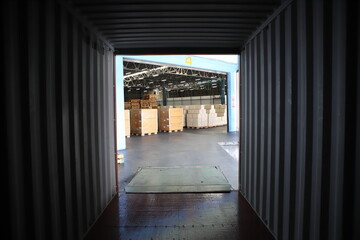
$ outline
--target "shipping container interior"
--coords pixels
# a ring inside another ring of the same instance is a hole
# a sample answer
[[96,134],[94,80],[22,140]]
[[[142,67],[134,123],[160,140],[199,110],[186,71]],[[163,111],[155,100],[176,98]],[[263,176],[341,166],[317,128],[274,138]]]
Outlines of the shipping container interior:
[[[346,0],[155,0],[4,0],[0,2],[1,22],[2,83],[0,90],[2,117],[1,127],[3,226],[7,239],[183,239],[231,239],[360,240],[360,5],[360,1]],[[226,193],[203,193],[131,194],[123,191],[141,167],[160,166],[195,166],[194,162],[200,165],[218,165],[234,190]],[[203,55],[238,55],[238,65],[224,62]],[[153,106],[185,106],[186,126],[200,129],[184,128],[180,111]],[[227,126],[207,127],[226,120]],[[127,126],[136,134],[127,138]]]

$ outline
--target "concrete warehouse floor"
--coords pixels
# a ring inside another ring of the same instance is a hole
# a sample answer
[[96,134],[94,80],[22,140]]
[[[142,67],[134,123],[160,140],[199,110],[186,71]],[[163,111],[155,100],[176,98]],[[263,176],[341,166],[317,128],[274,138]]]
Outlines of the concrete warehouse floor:
[[207,166],[205,165],[219,166],[228,180],[234,190],[238,189],[238,145],[228,145],[220,146],[219,143],[234,142],[238,142],[238,133],[226,133],[226,126],[220,127],[202,129],[186,129],[182,132],[166,133],[158,133],[157,135],[143,136],[132,136],[126,140],[127,150],[121,151],[124,155],[124,164],[118,164],[119,186],[119,191],[124,191],[125,186],[128,184],[135,174],[139,167],[157,166]]

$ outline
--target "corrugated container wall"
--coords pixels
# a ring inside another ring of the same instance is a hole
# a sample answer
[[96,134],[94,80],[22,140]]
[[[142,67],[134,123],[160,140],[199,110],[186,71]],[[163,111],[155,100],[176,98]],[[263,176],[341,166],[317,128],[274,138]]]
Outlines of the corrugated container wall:
[[278,239],[360,239],[359,230],[360,176],[359,101],[360,96],[359,81],[359,42],[359,1],[348,1],[338,0],[330,1],[320,0],[312,1],[292,1],[259,31],[253,38],[248,41],[241,53],[242,104],[241,137],[240,190],[260,217]]
[[2,117],[5,122],[2,126],[2,153],[5,158],[1,163],[3,186],[2,193],[4,226],[10,234],[10,239],[81,239],[116,192],[115,185],[113,71],[113,50],[105,44],[74,17],[67,8],[53,1],[2,1],[1,6],[2,59],[6,67],[2,66],[3,79],[1,90]]

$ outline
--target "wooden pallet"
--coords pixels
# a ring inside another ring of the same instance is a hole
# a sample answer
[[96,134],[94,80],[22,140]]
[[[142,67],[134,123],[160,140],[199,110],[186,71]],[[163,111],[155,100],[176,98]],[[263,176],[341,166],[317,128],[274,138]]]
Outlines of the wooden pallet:
[[138,134],[131,134],[134,135],[139,136],[152,135],[152,134],[156,135],[158,133],[156,132],[152,133],[148,133]]
[[184,130],[160,130],[160,132],[170,132],[168,133],[175,132],[179,132],[177,131],[181,132]]
[[199,127],[195,127],[189,126],[186,128],[195,129],[205,129],[210,127],[207,126]]

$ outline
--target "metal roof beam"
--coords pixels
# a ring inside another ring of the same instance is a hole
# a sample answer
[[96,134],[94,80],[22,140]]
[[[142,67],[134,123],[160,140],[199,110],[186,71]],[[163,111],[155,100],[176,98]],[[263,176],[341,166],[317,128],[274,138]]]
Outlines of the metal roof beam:
[[119,12],[99,14],[100,13],[94,14],[90,14],[86,15],[88,20],[92,21],[98,19],[104,20],[107,19],[131,18],[146,17],[152,18],[155,17],[159,18],[160,17],[164,18],[175,17],[177,18],[182,17],[193,17],[193,16],[209,18],[213,17],[214,19],[221,18],[235,18],[241,16],[241,17],[260,18],[266,18],[270,12],[265,11],[263,12],[247,12],[249,11],[241,12],[232,11],[226,12],[207,11],[195,12],[189,12],[191,11],[183,12],[171,12],[165,11],[167,12]]
[[[156,33],[156,35],[153,34],[155,33],[149,32],[147,33],[132,33],[114,34],[110,36],[107,38],[108,40],[125,38],[132,37],[140,39],[147,37],[184,37],[185,32],[181,32],[163,33]],[[202,32],[200,33],[191,33],[190,37],[219,37],[219,33],[215,32],[210,33]],[[221,37],[238,37],[236,38],[242,37],[246,37],[249,35],[245,33],[237,33],[229,32],[227,33],[221,33]]]
[[274,10],[274,8],[277,6],[273,4],[263,4],[261,5],[252,3],[240,4],[225,4],[219,1],[218,4],[198,4],[194,3],[190,4],[186,3],[178,4],[179,3],[172,4],[174,3],[169,2],[165,4],[103,4],[95,5],[79,6],[83,14],[102,13],[125,12],[153,12],[164,11],[168,12],[191,11],[208,11],[225,12],[240,11],[238,12],[251,11],[266,12]]
[[257,25],[258,24],[234,23],[138,23],[134,24],[119,24],[111,26],[98,26],[97,30],[106,32],[109,31],[115,31],[125,29],[141,29],[148,28],[152,29],[165,28],[215,28],[232,29],[253,30]]
[[137,33],[152,33],[156,36],[157,33],[181,33],[185,34],[200,33],[219,33],[217,34],[226,33],[250,33],[253,31],[250,29],[247,30],[235,29],[211,28],[155,28],[150,29],[148,28],[144,28],[140,29],[129,29],[119,30],[107,31],[103,31],[103,34],[105,37],[111,35],[116,34]]
[[202,18],[194,16],[194,17],[175,18],[168,17],[170,18],[161,18],[157,17],[151,18],[142,18],[144,17],[136,18],[125,18],[109,19],[101,20],[103,19],[94,20],[93,23],[94,26],[110,26],[119,24],[136,23],[230,23],[261,24],[261,18],[245,18],[241,17],[233,18]]

